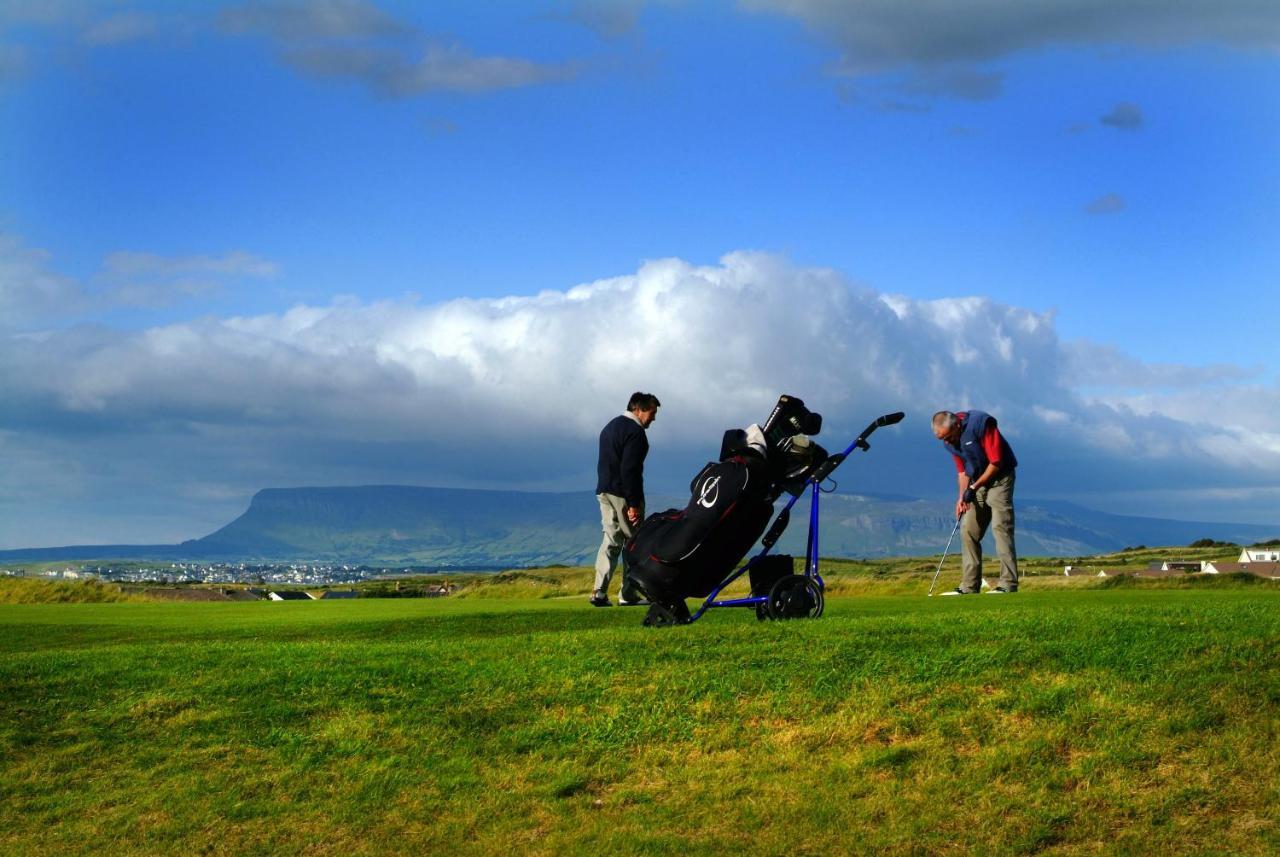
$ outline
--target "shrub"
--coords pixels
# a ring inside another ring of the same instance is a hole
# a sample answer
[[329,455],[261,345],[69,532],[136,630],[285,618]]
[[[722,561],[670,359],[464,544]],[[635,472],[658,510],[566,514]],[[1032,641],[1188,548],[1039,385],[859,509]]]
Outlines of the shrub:
[[1204,538],[1192,542],[1189,546],[1193,548],[1234,548],[1239,546],[1234,543],[1222,541],[1218,541],[1208,538]]

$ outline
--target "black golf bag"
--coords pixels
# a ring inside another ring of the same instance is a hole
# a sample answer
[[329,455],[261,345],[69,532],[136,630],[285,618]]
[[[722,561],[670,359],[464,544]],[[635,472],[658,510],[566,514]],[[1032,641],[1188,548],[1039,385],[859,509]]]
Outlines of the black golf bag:
[[[690,482],[691,499],[684,509],[670,509],[648,516],[625,547],[622,556],[630,579],[643,590],[649,601],[669,611],[678,622],[690,616],[683,599],[707,597],[733,570],[767,529],[778,497],[784,489],[800,490],[812,464],[826,455],[817,444],[795,445],[795,435],[818,433],[822,417],[807,411],[800,400],[784,395],[761,431],[763,442],[752,443],[746,430],[725,431],[719,461],[708,463]],[[753,588],[762,584],[755,578],[774,580],[780,573],[790,573],[791,557],[775,557],[752,576]]]

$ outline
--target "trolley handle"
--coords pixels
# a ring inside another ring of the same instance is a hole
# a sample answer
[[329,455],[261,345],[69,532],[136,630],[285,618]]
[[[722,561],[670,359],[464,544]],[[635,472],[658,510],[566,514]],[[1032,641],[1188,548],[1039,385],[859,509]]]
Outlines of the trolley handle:
[[826,479],[855,449],[869,450],[867,439],[877,428],[897,424],[905,418],[905,412],[893,412],[879,417],[867,426],[863,431],[843,452],[832,455],[818,467],[810,478],[814,481],[820,483]]

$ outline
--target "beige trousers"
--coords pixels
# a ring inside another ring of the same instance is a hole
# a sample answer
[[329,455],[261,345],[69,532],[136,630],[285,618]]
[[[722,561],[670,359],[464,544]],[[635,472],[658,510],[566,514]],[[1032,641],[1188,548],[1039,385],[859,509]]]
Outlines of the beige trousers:
[[1011,471],[978,490],[975,501],[965,514],[961,528],[962,568],[961,590],[968,592],[979,592],[982,584],[982,540],[988,529],[992,529],[1000,564],[999,586],[1010,591],[1016,591],[1018,587],[1017,557],[1015,543],[1013,497],[1016,471]]
[[[626,502],[625,498],[607,493],[601,493],[597,495],[601,512],[603,538],[596,557],[594,591],[607,594],[614,569],[621,552],[626,543],[634,533],[634,528],[627,519],[625,514]],[[625,590],[627,582],[624,578],[623,586]]]

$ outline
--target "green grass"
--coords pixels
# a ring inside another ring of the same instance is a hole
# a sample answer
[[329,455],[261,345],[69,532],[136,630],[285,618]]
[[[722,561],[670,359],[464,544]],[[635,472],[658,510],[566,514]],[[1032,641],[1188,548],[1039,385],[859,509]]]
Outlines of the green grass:
[[[0,606],[0,854],[362,854],[1085,853],[1275,853],[1280,847],[1280,586],[1203,586],[1189,589],[1105,588],[1030,578],[1016,597],[921,598],[935,566],[923,559],[912,573],[876,583],[874,568],[832,575],[863,594],[829,599],[827,615],[816,621],[759,624],[749,610],[714,610],[692,627],[642,629],[639,610],[592,610],[579,596],[238,604],[28,604]],[[576,589],[580,569],[555,586]]]
[[45,603],[89,603],[120,602],[144,600],[135,595],[126,593],[117,585],[100,583],[93,579],[82,581],[48,581],[40,579],[3,577],[0,581],[0,604]]

